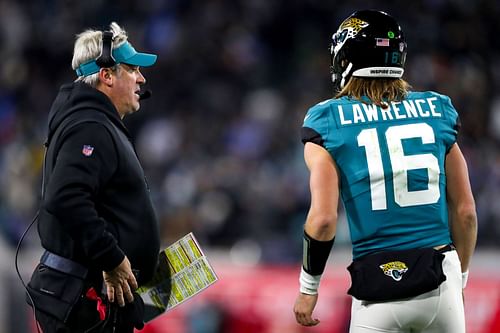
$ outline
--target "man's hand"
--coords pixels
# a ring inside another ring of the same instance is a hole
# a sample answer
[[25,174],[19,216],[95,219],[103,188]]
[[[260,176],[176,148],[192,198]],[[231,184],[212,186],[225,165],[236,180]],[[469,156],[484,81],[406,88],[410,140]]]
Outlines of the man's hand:
[[321,322],[317,319],[312,319],[312,313],[314,309],[318,299],[318,295],[309,295],[300,293],[297,298],[295,302],[294,308],[294,312],[297,323],[298,323],[304,326],[315,326]]
[[106,287],[108,300],[112,303],[116,300],[119,306],[121,307],[125,306],[125,299],[127,303],[134,302],[134,297],[132,291],[136,290],[138,286],[136,279],[131,269],[131,264],[126,256],[121,263],[114,270],[107,272],[103,272],[103,276]]

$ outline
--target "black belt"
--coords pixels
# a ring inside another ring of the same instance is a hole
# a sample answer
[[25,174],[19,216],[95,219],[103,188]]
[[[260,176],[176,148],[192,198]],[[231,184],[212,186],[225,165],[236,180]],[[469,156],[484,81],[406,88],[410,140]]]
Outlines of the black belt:
[[449,244],[437,250],[438,252],[443,253],[456,250],[455,246],[453,244]]
[[58,255],[46,250],[41,257],[40,262],[48,267],[52,268],[59,271],[84,279],[86,278],[88,271],[86,267],[76,262]]

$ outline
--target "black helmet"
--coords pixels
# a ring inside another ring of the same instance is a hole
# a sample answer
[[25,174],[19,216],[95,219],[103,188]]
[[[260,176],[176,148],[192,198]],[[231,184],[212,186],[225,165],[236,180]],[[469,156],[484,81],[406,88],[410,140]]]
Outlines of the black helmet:
[[394,18],[382,11],[368,10],[356,11],[345,19],[333,35],[330,49],[331,57],[331,71],[335,89],[339,90],[343,88],[351,76],[377,78],[401,78],[404,71],[407,45],[401,28]]

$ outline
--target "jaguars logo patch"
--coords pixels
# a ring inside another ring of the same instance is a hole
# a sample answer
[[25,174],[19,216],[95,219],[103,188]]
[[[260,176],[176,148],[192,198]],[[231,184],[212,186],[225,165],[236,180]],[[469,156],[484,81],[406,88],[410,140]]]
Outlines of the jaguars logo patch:
[[398,261],[394,261],[378,266],[381,268],[385,275],[392,277],[395,281],[400,281],[402,278],[404,273],[408,272],[408,268],[404,262]]
[[332,48],[331,52],[336,55],[338,51],[342,48],[346,40],[353,38],[364,28],[365,28],[370,24],[360,19],[351,17],[345,20],[340,26],[338,30],[332,37]]
[[352,33],[352,35],[348,36],[351,38],[355,36],[361,30],[369,25],[368,23],[360,19],[351,17],[351,18],[346,19],[341,25],[339,29],[340,30],[348,29],[350,34]]

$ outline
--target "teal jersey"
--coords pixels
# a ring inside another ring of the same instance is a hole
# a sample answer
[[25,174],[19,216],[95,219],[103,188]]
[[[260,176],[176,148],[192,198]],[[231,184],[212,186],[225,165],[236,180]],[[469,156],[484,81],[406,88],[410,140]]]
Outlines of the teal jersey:
[[430,247],[451,242],[448,220],[446,193],[445,156],[456,140],[459,124],[458,114],[452,105],[449,97],[432,92],[410,92],[404,101],[390,103],[386,109],[346,97],[324,101],[309,109],[305,117],[302,132],[302,142],[311,141],[321,145],[329,152],[338,166],[341,196],[347,216],[353,248],[353,259],[378,251]]

